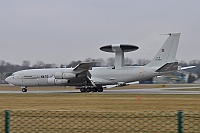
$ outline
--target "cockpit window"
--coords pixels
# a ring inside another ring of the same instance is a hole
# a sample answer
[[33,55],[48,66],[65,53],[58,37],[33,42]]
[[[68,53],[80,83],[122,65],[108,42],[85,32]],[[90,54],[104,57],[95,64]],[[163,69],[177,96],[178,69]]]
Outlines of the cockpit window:
[[14,74],[10,75],[13,76],[14,76]]

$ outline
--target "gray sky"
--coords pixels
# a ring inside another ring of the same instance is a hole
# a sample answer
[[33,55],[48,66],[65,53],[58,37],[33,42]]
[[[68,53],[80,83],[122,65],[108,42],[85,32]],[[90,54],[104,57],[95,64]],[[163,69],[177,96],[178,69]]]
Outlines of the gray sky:
[[0,0],[0,60],[4,60],[14,64],[21,64],[23,60],[29,60],[33,64],[40,60],[46,63],[54,63],[58,64],[65,63],[69,63],[73,60],[83,60],[89,57],[94,58],[101,58],[106,59],[115,55],[109,53],[105,53],[99,50],[99,47],[107,44],[118,43],[125,43],[134,44],[140,47],[139,51],[125,54],[125,56],[131,58],[135,61],[140,58],[148,59],[152,59],[167,37],[159,35],[160,33],[181,32],[181,37],[177,57],[178,60],[182,60],[189,61],[195,59],[199,59],[200,43],[200,7],[199,9],[200,1],[198,0]]

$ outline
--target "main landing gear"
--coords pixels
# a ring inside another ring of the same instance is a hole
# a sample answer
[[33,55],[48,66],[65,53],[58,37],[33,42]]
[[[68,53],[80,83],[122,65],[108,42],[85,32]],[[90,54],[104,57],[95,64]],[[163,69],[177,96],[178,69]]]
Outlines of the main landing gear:
[[103,87],[101,86],[99,87],[84,87],[80,88],[80,91],[83,92],[103,92]]
[[20,87],[22,88],[22,92],[27,92],[27,87]]

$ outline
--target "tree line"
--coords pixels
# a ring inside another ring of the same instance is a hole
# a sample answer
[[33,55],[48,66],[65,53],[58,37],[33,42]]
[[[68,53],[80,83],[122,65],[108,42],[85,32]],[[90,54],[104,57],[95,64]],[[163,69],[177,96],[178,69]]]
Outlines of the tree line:
[[[31,69],[48,68],[65,67],[67,68],[74,67],[80,63],[83,62],[93,62],[93,67],[109,66],[113,66],[114,64],[114,57],[111,57],[106,60],[102,59],[101,58],[97,59],[88,58],[82,61],[81,60],[75,61],[71,61],[70,63],[66,63],[64,64],[58,65],[54,63],[45,63],[42,61],[37,61],[34,65],[33,63],[32,67],[30,61],[26,60],[23,61],[21,65],[17,64],[12,64],[3,60],[0,60],[0,68],[1,72],[11,72],[20,70],[25,69]],[[125,58],[125,63],[127,66],[136,65],[144,65],[148,63],[150,61],[145,59],[140,59],[134,64],[133,60],[129,58]]]

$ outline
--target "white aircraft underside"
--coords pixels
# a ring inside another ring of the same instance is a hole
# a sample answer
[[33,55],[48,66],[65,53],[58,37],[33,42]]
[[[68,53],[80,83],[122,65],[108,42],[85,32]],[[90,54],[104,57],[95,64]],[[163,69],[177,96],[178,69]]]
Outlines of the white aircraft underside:
[[115,67],[92,67],[92,63],[81,63],[74,68],[62,68],[42,69],[38,69],[22,70],[14,73],[10,76],[5,79],[9,84],[22,87],[22,91],[25,92],[27,91],[26,87],[41,86],[74,86],[78,87],[83,92],[88,92],[92,91],[97,92],[97,91],[102,92],[104,88],[101,86],[112,85],[125,85],[131,82],[143,80],[174,71],[178,70],[178,64],[175,60],[176,53],[180,36],[180,33],[171,33],[168,38],[150,63],[144,66],[132,66],[128,67],[124,65],[124,52],[129,52],[138,49],[138,47],[133,45],[120,44],[118,45],[110,45],[102,47],[101,50],[108,52],[115,52]]

